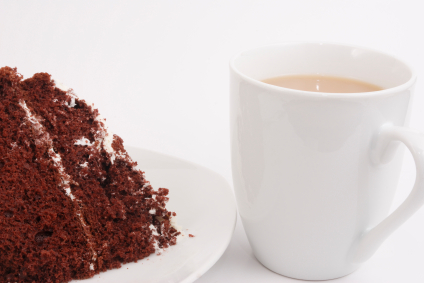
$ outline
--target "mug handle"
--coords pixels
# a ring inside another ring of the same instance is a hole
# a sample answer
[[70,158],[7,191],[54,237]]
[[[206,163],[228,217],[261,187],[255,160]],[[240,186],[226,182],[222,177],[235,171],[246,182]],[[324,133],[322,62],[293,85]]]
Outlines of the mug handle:
[[371,153],[373,161],[378,164],[388,163],[395,153],[398,144],[393,143],[397,141],[404,143],[411,153],[415,162],[416,168],[416,180],[413,188],[411,192],[404,202],[393,212],[376,226],[364,233],[359,241],[354,258],[354,262],[363,262],[370,258],[384,241],[398,228],[416,212],[424,203],[424,134],[418,131],[403,127],[396,126],[389,124],[385,124],[380,129],[375,146]]

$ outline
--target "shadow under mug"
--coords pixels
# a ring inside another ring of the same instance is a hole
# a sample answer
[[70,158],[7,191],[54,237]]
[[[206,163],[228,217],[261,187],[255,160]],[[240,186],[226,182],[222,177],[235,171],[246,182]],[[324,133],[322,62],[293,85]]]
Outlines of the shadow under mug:
[[[405,127],[408,123],[413,90],[416,78],[411,68],[395,57],[376,51],[354,46],[324,43],[284,43],[256,48],[241,52],[230,60],[230,116],[232,167],[235,192],[240,215],[249,241],[256,257],[264,266],[276,272],[289,277],[308,280],[323,280],[337,278],[353,272],[365,261],[370,258],[384,240],[424,204],[424,135]],[[381,91],[361,93],[320,93],[289,89],[266,84],[261,80],[286,74],[318,74],[353,78],[384,87]],[[415,186],[409,196],[392,214],[388,215],[399,177],[404,146],[398,147],[402,142],[410,150],[415,161],[417,170]]]

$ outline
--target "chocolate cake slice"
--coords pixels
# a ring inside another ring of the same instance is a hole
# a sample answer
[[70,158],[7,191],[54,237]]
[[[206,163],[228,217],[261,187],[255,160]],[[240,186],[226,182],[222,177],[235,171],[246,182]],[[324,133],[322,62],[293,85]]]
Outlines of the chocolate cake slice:
[[171,224],[171,218],[177,214],[165,210],[168,190],[161,188],[155,191],[124,149],[122,139],[110,132],[103,119],[93,105],[77,97],[72,90],[56,85],[48,73],[39,73],[25,80],[13,68],[5,67],[0,69],[0,282],[67,282],[73,279],[89,278],[98,273],[147,257],[158,249],[176,244],[176,237],[179,233]]

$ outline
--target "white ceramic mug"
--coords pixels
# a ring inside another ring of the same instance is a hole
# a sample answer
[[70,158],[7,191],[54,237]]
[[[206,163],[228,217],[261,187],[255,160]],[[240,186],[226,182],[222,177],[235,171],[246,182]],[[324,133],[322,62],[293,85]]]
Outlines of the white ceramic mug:
[[[384,240],[424,204],[424,135],[405,127],[409,120],[413,89],[416,79],[414,72],[405,63],[394,57],[380,52],[353,46],[322,43],[284,43],[242,51],[230,61],[231,82],[230,87],[232,166],[235,191],[240,215],[255,256],[266,267],[280,274],[297,279],[316,280],[332,279],[346,275],[354,271],[375,252]],[[319,74],[354,78],[381,86],[384,90],[365,93],[320,93],[288,89],[264,83],[260,80],[286,74]],[[395,192],[399,177],[403,152],[402,142],[411,152],[417,167],[415,186],[409,196],[392,214],[388,214]]]

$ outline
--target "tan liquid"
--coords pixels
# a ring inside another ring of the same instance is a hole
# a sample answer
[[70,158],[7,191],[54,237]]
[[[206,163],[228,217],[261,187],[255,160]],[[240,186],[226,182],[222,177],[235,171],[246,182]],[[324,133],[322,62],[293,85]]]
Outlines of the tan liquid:
[[354,79],[349,78],[329,76],[317,75],[286,75],[262,80],[262,82],[277,86],[293,89],[306,91],[330,93],[354,93],[378,91],[384,89],[380,87],[369,83]]

